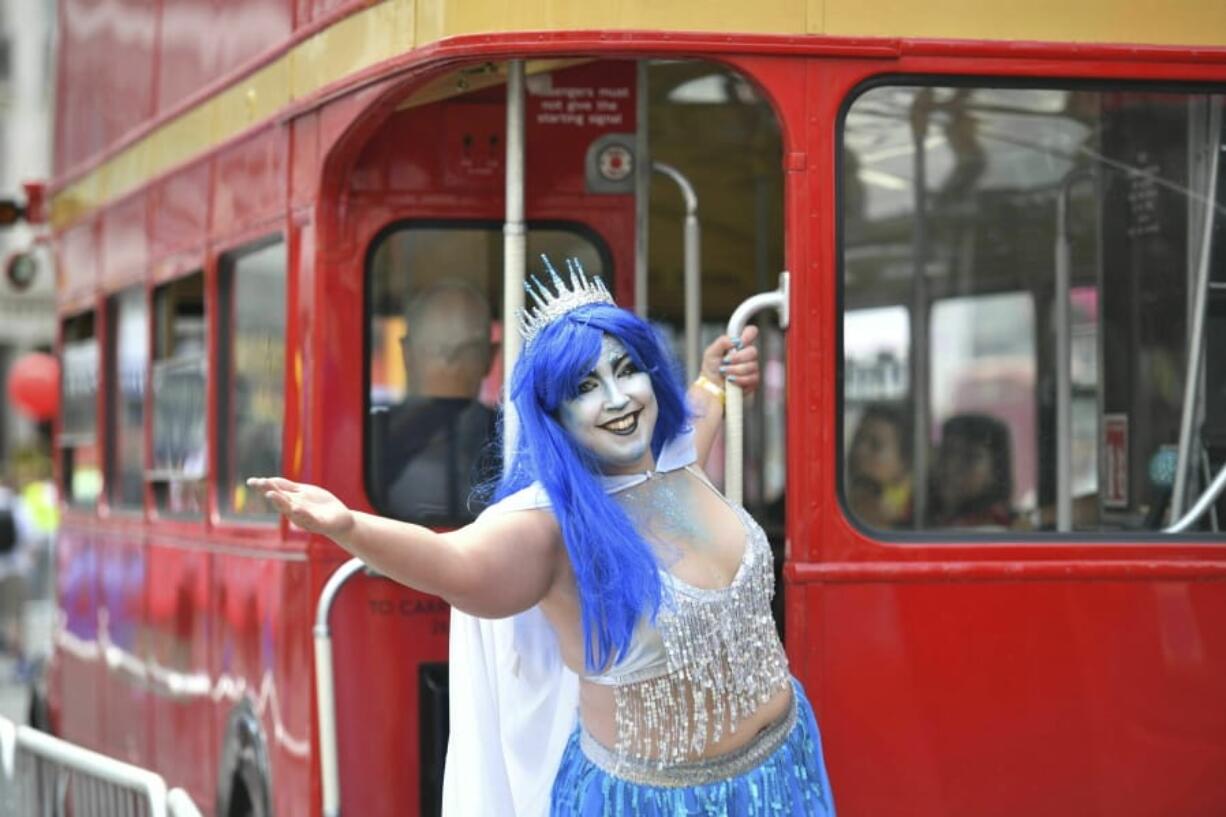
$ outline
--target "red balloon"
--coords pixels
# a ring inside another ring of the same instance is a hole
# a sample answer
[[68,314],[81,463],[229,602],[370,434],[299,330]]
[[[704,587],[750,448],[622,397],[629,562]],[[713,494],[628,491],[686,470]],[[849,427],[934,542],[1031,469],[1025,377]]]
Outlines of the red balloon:
[[49,421],[56,413],[59,406],[59,363],[55,357],[45,353],[33,352],[22,356],[11,366],[7,379],[7,393],[10,401],[24,414],[37,421]]

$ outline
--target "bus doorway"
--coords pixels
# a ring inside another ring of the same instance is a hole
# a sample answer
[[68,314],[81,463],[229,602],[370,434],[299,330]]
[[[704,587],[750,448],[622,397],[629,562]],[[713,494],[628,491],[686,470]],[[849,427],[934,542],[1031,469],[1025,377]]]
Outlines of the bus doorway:
[[[405,92],[353,151],[343,175],[336,244],[354,251],[335,255],[322,273],[332,307],[364,319],[343,321],[345,345],[321,351],[362,394],[362,403],[324,406],[324,425],[353,430],[353,442],[328,450],[326,467],[359,508],[442,529],[464,524],[478,515],[501,470],[497,431],[506,372],[501,351],[506,341],[504,258],[507,170],[507,64],[477,63],[438,75]],[[784,262],[781,128],[767,99],[749,75],[723,64],[699,60],[563,59],[524,63],[523,205],[529,273],[542,274],[541,253],[559,266],[569,256],[606,281],[620,304],[644,313],[675,348],[685,379],[687,350],[717,338],[739,301],[773,285]],[[388,778],[397,792],[341,789],[345,811],[376,815],[407,802],[420,802],[423,815],[437,812],[447,732],[446,668],[448,611],[444,603],[374,577],[358,576],[337,599],[333,614],[341,781],[356,778],[375,758],[345,751],[347,745],[401,746],[410,735],[409,773]],[[768,531],[783,561],[785,356],[782,334],[766,316],[760,325],[763,384],[746,409],[746,504]],[[402,659],[390,668],[370,644],[396,645]],[[722,450],[717,448],[706,467],[718,482],[723,474]],[[686,285],[686,265],[696,272],[700,294]]]

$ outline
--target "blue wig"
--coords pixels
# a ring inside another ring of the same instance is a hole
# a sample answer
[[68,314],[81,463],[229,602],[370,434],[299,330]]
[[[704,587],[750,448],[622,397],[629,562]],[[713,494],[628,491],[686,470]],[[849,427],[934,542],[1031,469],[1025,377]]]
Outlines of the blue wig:
[[586,663],[589,670],[602,671],[625,654],[640,618],[647,613],[654,619],[661,601],[662,588],[654,553],[621,507],[604,491],[597,462],[591,453],[577,444],[562,426],[558,416],[561,404],[577,395],[578,386],[596,365],[604,333],[621,340],[635,365],[650,376],[659,410],[650,447],[657,459],[664,444],[688,427],[690,419],[679,369],[655,329],[634,314],[609,304],[584,305],[549,324],[528,344],[513,371],[510,394],[521,424],[511,467],[495,492],[500,499],[538,480],[546,490],[559,523],[578,586]]

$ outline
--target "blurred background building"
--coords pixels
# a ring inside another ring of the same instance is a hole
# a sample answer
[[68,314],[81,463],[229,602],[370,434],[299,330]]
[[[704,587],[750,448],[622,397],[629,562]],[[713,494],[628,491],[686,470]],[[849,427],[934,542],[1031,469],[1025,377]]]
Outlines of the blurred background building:
[[[54,0],[0,0],[0,199],[25,200],[22,182],[47,179],[50,175],[52,102],[54,90],[54,52],[56,15]],[[48,253],[36,249],[37,273],[28,287],[18,291],[5,276],[0,281],[0,383],[6,383],[9,369],[22,354],[34,349],[50,350],[54,337],[54,272]],[[0,402],[0,472],[6,467],[15,453],[37,449],[48,454],[49,440],[44,429],[22,415],[11,404],[6,394]],[[13,252],[31,250],[39,228],[23,223],[0,229],[0,259],[7,260]]]

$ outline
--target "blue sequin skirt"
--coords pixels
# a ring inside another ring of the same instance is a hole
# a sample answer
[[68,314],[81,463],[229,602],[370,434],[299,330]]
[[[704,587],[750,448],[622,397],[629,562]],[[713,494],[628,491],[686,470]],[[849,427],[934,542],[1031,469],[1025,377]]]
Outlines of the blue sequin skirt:
[[835,811],[821,749],[820,735],[813,712],[798,682],[793,679],[793,705],[785,716],[761,732],[753,742],[729,754],[663,769],[631,759],[621,762],[580,727],[571,735],[552,789],[551,816],[562,817],[833,817]]

